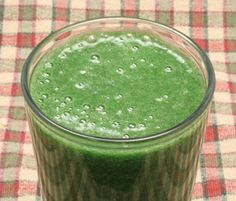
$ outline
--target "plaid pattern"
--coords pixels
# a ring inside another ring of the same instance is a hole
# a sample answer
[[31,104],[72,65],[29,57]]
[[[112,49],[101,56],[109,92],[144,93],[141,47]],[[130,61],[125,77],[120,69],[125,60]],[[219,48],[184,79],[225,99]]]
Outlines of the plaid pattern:
[[193,201],[236,201],[236,195],[236,33],[236,0],[168,0],[164,1],[146,0],[93,0],[49,1],[23,0],[16,1],[12,0],[0,0],[0,201],[34,201],[39,199],[39,191],[37,183],[36,165],[24,110],[24,105],[19,83],[22,64],[34,46],[52,31],[71,23],[82,20],[105,16],[134,16],[157,21],[178,29],[194,39],[208,54],[215,68],[217,81],[213,104],[199,165],[193,197]]

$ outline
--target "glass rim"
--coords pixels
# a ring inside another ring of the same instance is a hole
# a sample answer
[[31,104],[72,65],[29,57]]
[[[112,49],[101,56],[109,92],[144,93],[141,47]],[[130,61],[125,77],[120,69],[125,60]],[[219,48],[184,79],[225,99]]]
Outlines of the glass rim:
[[[27,103],[35,114],[44,122],[49,125],[58,129],[63,132],[87,139],[98,141],[109,142],[134,142],[147,141],[159,138],[173,134],[186,127],[203,114],[207,108],[211,101],[214,93],[215,85],[215,75],[212,64],[205,52],[189,37],[183,33],[171,27],[165,25],[161,23],[145,19],[134,17],[123,17],[116,16],[112,17],[103,17],[90,20],[86,20],[80,21],[64,27],[56,31],[52,32],[46,37],[36,46],[33,49],[29,55],[24,63],[21,76],[21,86],[24,98]],[[49,42],[58,35],[63,33],[74,29],[79,26],[97,22],[107,21],[110,20],[115,20],[120,21],[124,20],[131,21],[136,21],[144,23],[158,27],[169,31],[179,36],[186,42],[193,47],[195,51],[199,54],[203,62],[207,72],[208,76],[208,84],[205,93],[204,97],[196,110],[184,120],[172,127],[163,131],[148,135],[149,136],[138,137],[125,139],[121,138],[117,138],[99,137],[70,129],[59,124],[50,118],[42,112],[32,98],[28,84],[28,74],[31,64],[33,57],[41,50],[43,46]]]

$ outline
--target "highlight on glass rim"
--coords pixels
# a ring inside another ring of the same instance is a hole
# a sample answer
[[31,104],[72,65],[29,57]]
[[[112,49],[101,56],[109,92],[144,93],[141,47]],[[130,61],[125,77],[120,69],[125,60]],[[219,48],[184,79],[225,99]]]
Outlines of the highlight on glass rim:
[[38,170],[42,200],[47,201],[179,201],[190,201],[196,175],[196,171],[206,126],[209,108],[214,90],[215,80],[214,73],[211,63],[205,53],[188,37],[176,30],[158,23],[136,18],[116,17],[110,17],[80,22],[70,25],[51,34],[42,41],[32,52],[24,64],[21,81]]

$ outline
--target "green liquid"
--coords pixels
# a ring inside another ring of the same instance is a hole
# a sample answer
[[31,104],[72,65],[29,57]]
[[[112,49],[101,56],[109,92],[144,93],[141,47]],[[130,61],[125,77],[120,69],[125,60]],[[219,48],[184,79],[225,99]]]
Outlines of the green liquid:
[[192,114],[198,107],[204,95],[205,90],[202,77],[191,60],[179,52],[152,35],[144,35],[141,33],[127,33],[111,33],[88,35],[69,41],[61,47],[53,51],[40,61],[36,68],[31,81],[31,91],[33,98],[38,106],[47,116],[65,127],[87,134],[95,136],[112,138],[133,137],[141,137],[151,135],[161,131],[166,130],[175,126]]
[[[93,136],[115,138],[130,138],[148,136],[175,126],[181,122],[197,109],[205,93],[205,84],[193,62],[177,50],[151,34],[147,35],[137,32],[128,33],[124,32],[109,32],[107,33],[94,33],[69,40],[63,45],[50,52],[39,61],[30,81],[31,94],[38,107],[52,120],[65,127]],[[41,120],[28,108],[28,115],[37,162],[43,200],[48,201],[174,201],[190,201],[201,146],[206,124],[207,111],[183,129],[168,136],[143,142],[117,143],[94,141],[71,135],[58,130]]]

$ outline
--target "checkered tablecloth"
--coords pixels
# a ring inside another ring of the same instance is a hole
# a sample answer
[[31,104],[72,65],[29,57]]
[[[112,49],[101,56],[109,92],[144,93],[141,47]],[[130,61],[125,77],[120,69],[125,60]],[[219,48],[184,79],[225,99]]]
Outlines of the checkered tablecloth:
[[206,135],[200,160],[196,182],[193,195],[193,201],[236,201],[236,0],[164,0],[160,1],[150,0],[73,0],[69,1],[61,0],[0,0],[0,201],[32,201],[39,200],[39,190],[37,180],[36,166],[32,148],[31,138],[28,129],[20,86],[20,78],[22,65],[32,49],[46,36],[52,31],[74,22],[104,16],[134,16],[160,22],[180,30],[195,40],[208,54],[214,66],[216,74],[217,83]]

